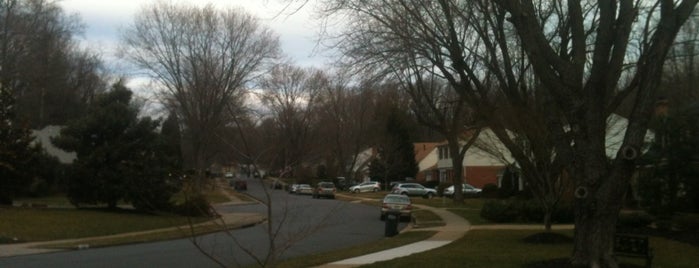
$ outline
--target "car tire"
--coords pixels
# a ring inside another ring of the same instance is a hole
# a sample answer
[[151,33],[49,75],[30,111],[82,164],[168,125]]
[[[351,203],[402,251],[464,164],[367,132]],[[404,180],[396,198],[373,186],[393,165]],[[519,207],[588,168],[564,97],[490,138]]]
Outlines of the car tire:
[[406,195],[407,197],[408,193],[406,192],[402,192],[401,195]]
[[385,221],[386,219],[386,215],[382,214],[381,213],[380,218],[381,221]]
[[373,192],[378,192],[378,188],[373,188]]
[[359,189],[355,189],[354,188],[353,193],[355,193],[355,194],[360,192]]
[[433,198],[434,194],[430,192],[426,194],[425,197],[426,199],[430,199]]

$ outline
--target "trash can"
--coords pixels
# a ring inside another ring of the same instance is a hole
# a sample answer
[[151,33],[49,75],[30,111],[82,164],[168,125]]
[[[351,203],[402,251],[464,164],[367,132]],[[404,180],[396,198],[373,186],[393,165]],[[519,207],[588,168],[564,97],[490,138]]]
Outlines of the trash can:
[[386,237],[390,237],[394,236],[398,234],[398,225],[400,217],[400,213],[393,212],[389,212],[386,214],[385,227],[385,235]]

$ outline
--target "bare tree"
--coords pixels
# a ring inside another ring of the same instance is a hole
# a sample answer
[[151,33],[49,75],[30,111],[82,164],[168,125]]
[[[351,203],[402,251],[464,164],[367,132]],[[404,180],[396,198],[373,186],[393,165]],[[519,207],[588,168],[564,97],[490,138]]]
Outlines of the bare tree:
[[191,155],[186,155],[189,164],[197,171],[200,178],[207,166],[214,134],[224,123],[227,106],[239,98],[243,88],[264,69],[268,61],[278,56],[279,50],[279,40],[268,28],[261,26],[257,19],[241,10],[233,9],[218,11],[211,5],[200,8],[190,5],[179,5],[161,2],[143,8],[136,17],[134,24],[123,33],[122,55],[143,70],[161,86],[166,104],[172,106],[184,124],[183,139],[191,151]]
[[[647,130],[651,109],[654,104],[665,58],[677,33],[697,4],[696,0],[670,1],[463,1],[438,0],[432,1],[375,1],[327,0],[325,8],[327,13],[345,15],[349,29],[341,35],[339,47],[359,66],[386,67],[393,61],[403,61],[416,57],[428,62],[434,68],[417,68],[418,72],[433,72],[447,81],[481,116],[485,117],[496,136],[505,145],[521,167],[525,179],[540,178],[544,181],[556,180],[565,171],[576,186],[576,225],[575,244],[571,262],[596,267],[604,266],[617,267],[612,255],[613,233],[620,208]],[[623,101],[631,101],[628,123],[621,148],[613,159],[608,158],[605,144],[607,119]],[[519,137],[526,137],[526,147],[512,139],[507,130],[517,132]],[[544,117],[535,111],[542,107],[547,109]],[[505,118],[504,114],[517,114],[516,120]],[[500,109],[512,109],[516,113],[500,113]],[[535,84],[526,73],[534,73]],[[538,127],[520,127],[526,124]]]
[[17,100],[18,115],[30,121],[31,127],[39,128],[52,124],[62,124],[82,114],[95,94],[107,88],[103,72],[101,59],[94,53],[78,46],[73,38],[83,30],[78,17],[66,15],[55,1],[37,0],[1,0],[0,5],[0,82],[13,93]]
[[317,111],[319,94],[328,84],[326,75],[318,70],[300,68],[289,64],[282,64],[273,68],[261,84],[263,89],[262,102],[270,111],[277,129],[278,139],[276,149],[279,156],[278,161],[274,166],[281,170],[298,170],[312,154],[312,145],[317,133]]

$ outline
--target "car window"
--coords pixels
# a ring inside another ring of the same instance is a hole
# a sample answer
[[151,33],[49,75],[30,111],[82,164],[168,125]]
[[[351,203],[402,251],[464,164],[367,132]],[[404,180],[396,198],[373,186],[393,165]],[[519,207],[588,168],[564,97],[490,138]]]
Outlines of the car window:
[[410,203],[410,200],[411,199],[400,196],[387,196],[384,200],[384,202],[393,203],[403,203],[407,204]]

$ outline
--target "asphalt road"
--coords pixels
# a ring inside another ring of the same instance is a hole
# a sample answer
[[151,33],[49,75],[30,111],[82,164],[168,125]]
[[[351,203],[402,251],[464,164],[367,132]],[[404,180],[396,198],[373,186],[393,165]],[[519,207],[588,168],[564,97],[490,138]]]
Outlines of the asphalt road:
[[[257,180],[248,180],[248,193],[261,200],[271,200],[271,228],[274,236],[268,235],[270,227],[267,223],[248,228],[202,236],[192,239],[186,239],[103,248],[4,258],[0,258],[0,267],[193,267],[220,267],[219,263],[229,267],[249,265],[258,261],[265,262],[270,258],[270,251],[278,259],[301,256],[344,248],[377,240],[384,237],[384,222],[380,221],[377,207],[328,199],[314,199],[306,195],[291,195],[281,190],[265,189]],[[267,206],[260,204],[252,205],[235,205],[217,208],[226,211],[267,213]],[[275,241],[275,250],[270,250],[271,240]],[[400,229],[406,224],[402,223]]]

